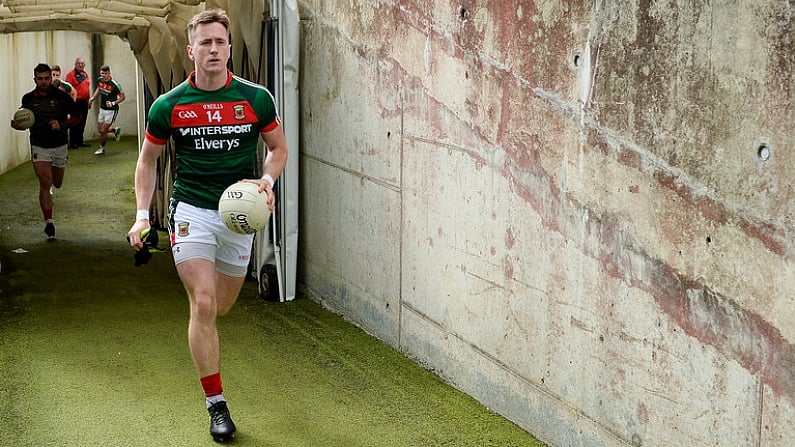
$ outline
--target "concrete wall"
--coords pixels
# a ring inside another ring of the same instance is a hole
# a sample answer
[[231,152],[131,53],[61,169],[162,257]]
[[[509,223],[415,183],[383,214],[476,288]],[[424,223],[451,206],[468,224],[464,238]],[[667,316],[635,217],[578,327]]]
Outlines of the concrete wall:
[[[0,76],[7,88],[0,89],[0,101],[8,106],[0,109],[0,123],[4,123],[8,131],[0,133],[0,174],[30,160],[29,132],[14,131],[9,124],[24,94],[34,89],[33,68],[40,62],[60,65],[62,70],[62,78],[73,68],[75,59],[80,56],[86,60],[86,69],[94,81],[99,75],[99,66],[109,64],[114,78],[120,82],[127,96],[127,100],[120,105],[120,112],[116,122],[122,128],[122,135],[135,135],[137,131],[137,95],[136,77],[140,77],[135,60],[127,43],[115,36],[101,36],[103,60],[96,61],[92,60],[92,35],[88,33],[69,31],[48,31],[0,34],[0,54],[11,55],[8,59],[14,63],[0,65]],[[90,110],[84,136],[88,139],[98,139],[97,122],[98,104]],[[92,92],[96,84],[92,83]]]
[[301,148],[290,148],[301,163],[300,281],[302,290],[553,446],[782,446],[795,436],[795,272],[793,268],[793,119],[795,6],[791,2],[738,0],[728,2],[456,0],[351,1],[303,0],[303,23]]

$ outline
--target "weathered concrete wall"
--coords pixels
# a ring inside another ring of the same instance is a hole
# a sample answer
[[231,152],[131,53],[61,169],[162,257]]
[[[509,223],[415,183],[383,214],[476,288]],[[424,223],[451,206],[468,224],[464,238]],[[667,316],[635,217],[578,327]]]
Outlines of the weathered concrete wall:
[[657,1],[361,1],[307,0],[303,3],[301,186],[301,285],[305,291],[553,446],[783,446],[795,436],[795,274],[793,264],[793,114],[795,5],[790,1],[669,2]]

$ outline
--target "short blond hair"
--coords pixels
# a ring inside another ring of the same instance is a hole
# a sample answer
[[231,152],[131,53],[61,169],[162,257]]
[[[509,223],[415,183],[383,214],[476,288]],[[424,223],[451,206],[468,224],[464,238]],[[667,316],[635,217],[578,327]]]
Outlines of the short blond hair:
[[193,44],[193,32],[196,27],[201,24],[220,23],[224,26],[228,34],[229,30],[230,21],[226,12],[221,9],[210,9],[198,13],[192,17],[187,26],[189,43]]

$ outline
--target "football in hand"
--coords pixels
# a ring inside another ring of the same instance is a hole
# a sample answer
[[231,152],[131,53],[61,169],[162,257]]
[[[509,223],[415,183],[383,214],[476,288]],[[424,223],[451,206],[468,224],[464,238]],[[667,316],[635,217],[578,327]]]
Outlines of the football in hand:
[[26,129],[32,127],[35,122],[35,118],[34,114],[30,109],[24,108],[20,108],[14,113],[13,118],[15,124],[21,128]]
[[264,228],[270,216],[270,210],[267,203],[267,192],[258,192],[258,185],[247,182],[239,182],[229,186],[220,196],[218,207],[220,215],[225,225],[234,232],[242,234],[252,234]]

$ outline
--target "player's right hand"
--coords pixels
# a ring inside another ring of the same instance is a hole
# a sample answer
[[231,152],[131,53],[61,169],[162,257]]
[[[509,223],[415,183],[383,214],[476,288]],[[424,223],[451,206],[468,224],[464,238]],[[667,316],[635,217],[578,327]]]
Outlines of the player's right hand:
[[150,225],[148,221],[144,220],[137,220],[133,225],[128,232],[128,240],[131,247],[138,251],[144,247],[143,243],[141,239],[141,233],[145,230],[150,229]]

